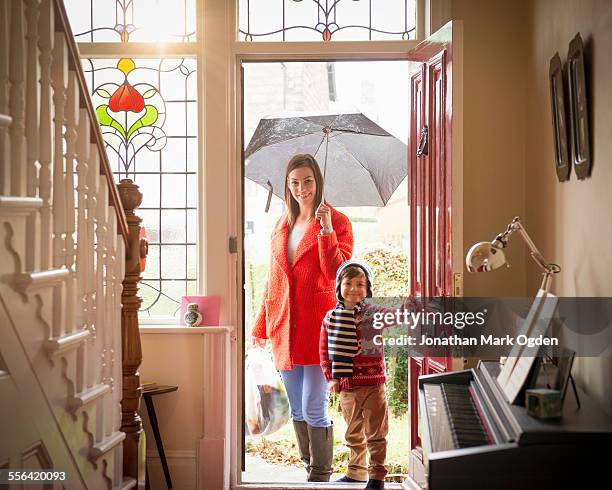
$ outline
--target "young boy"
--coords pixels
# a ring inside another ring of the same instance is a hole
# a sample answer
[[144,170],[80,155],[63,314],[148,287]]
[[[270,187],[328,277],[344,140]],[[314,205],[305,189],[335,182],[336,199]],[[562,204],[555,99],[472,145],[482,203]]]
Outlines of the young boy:
[[[328,312],[324,318],[320,336],[320,361],[331,393],[340,393],[340,404],[343,416],[347,423],[345,438],[350,451],[350,456],[347,475],[337,481],[342,482],[365,482],[368,476],[366,490],[383,489],[387,470],[385,466],[388,426],[387,402],[385,388],[385,367],[383,347],[373,341],[374,336],[381,334],[381,330],[373,327],[373,313],[382,309],[363,302],[364,298],[372,296],[372,273],[367,264],[354,260],[348,260],[339,267],[336,277],[336,292],[339,301],[335,309]],[[369,465],[366,469],[366,455],[369,451]]]

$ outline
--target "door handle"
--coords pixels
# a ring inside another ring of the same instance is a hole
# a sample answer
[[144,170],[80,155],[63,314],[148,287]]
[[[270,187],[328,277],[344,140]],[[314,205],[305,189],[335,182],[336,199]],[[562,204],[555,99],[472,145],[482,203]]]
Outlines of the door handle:
[[418,148],[416,154],[417,158],[428,154],[428,126],[424,125],[421,131],[420,139]]

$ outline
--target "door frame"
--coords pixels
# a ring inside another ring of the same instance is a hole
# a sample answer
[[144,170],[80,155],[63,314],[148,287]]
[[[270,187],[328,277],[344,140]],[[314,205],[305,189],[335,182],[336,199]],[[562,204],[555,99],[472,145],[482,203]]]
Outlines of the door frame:
[[[417,46],[420,41],[334,42],[248,43],[235,41],[230,44],[230,58],[227,75],[230,89],[228,119],[229,161],[235,164],[229,168],[229,189],[235,191],[228,196],[229,204],[228,226],[234,236],[243,237],[243,168],[242,132],[243,128],[242,113],[243,96],[242,87],[243,82],[241,66],[243,62],[282,62],[301,61],[321,62],[344,61],[406,61],[410,50]],[[230,308],[231,323],[236,326],[230,354],[231,368],[230,447],[229,477],[232,488],[252,490],[269,487],[241,483],[242,432],[241,421],[243,406],[243,372],[244,340],[243,307],[244,253],[242,240],[238,238],[235,259],[231,261],[230,276],[235,278],[235,283],[230,285],[229,301],[236,309]],[[462,150],[453,149],[453,175],[462,175]],[[453,191],[453,205],[460,215],[462,196],[455,196]],[[462,253],[462,245],[453,254],[453,264]],[[461,220],[453,221],[453,232],[455,227]],[[462,131],[453,127],[462,137]],[[462,242],[462,235],[455,243]]]
[[[355,53],[347,51],[333,50],[333,54],[323,52],[319,53],[309,53],[308,57],[299,52],[288,56],[284,53],[279,56],[242,54],[237,55],[237,76],[236,84],[239,88],[237,94],[238,98],[236,106],[240,117],[236,122],[239,127],[239,131],[237,135],[239,146],[235,149],[238,156],[236,172],[237,180],[236,196],[239,196],[237,225],[239,229],[238,238],[243,236],[244,211],[243,164],[242,140],[243,124],[242,118],[243,112],[243,94],[244,84],[242,63],[271,62],[297,62],[376,61],[407,61],[407,53],[410,48],[418,45],[417,41],[401,43],[405,46],[403,52],[393,51],[383,52],[375,50],[371,53]],[[238,309],[236,320],[236,354],[231,357],[237,360],[236,371],[236,384],[232,383],[237,391],[233,405],[236,411],[235,418],[239,425],[232,427],[232,446],[236,450],[232,457],[232,469],[235,473],[235,479],[232,488],[246,488],[250,490],[258,489],[257,485],[247,484],[242,487],[241,474],[241,467],[242,455],[244,451],[242,434],[243,430],[243,423],[242,419],[244,396],[243,372],[244,366],[244,338],[249,335],[244,330],[244,291],[242,287],[245,267],[243,241],[238,239],[238,253],[236,270],[237,274],[237,292],[241,293],[238,297],[236,302]]]
[[[417,122],[412,112],[410,136],[415,137],[414,130],[420,128],[424,121],[430,121],[434,116],[430,105],[431,99],[429,93],[433,88],[431,69],[439,62],[448,63],[449,73],[444,72],[446,91],[442,96],[446,100],[450,100],[451,112],[444,112],[445,126],[442,143],[442,149],[445,153],[445,159],[450,156],[450,185],[445,185],[445,191],[450,193],[451,224],[450,231],[450,264],[446,263],[447,270],[442,281],[442,287],[438,288],[433,276],[423,257],[425,239],[422,228],[419,235],[420,245],[419,265],[421,280],[427,282],[420,292],[424,295],[463,296],[463,260],[464,254],[463,231],[463,35],[463,22],[453,21],[448,23],[414,49],[409,55],[410,59],[420,62],[410,75],[410,84],[420,77],[421,88],[425,98],[421,107],[421,120]],[[418,444],[418,399],[417,376],[455,370],[464,368],[460,359],[416,357],[409,358],[409,405],[411,409],[410,446],[410,473],[415,483],[424,483],[426,479],[421,448]],[[429,175],[424,181],[421,193],[425,193],[432,165],[431,153],[424,157],[421,167],[427,166],[425,173]],[[409,151],[414,152],[419,144],[412,139]],[[409,162],[409,172],[415,176],[418,169]],[[413,179],[411,189],[415,192],[420,184]],[[411,219],[416,218],[416,210],[411,208]],[[415,259],[411,257],[411,266],[415,266]],[[434,132],[430,130],[430,143]],[[411,239],[415,239],[415,235],[411,232]],[[448,144],[450,137],[450,155]],[[446,262],[446,251],[443,258]],[[421,209],[419,216],[425,211]]]

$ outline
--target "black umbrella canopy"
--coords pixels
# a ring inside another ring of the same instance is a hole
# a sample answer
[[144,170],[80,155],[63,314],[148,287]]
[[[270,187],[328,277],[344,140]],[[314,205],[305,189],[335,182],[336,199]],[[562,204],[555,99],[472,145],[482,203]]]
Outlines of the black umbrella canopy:
[[407,146],[361,113],[345,114],[294,115],[286,117],[273,117],[261,119],[245,151],[246,167],[246,177],[269,189],[280,198],[284,198],[284,181],[286,165],[295,154],[306,153],[314,155],[325,176],[325,199],[335,206],[384,206],[407,173]]

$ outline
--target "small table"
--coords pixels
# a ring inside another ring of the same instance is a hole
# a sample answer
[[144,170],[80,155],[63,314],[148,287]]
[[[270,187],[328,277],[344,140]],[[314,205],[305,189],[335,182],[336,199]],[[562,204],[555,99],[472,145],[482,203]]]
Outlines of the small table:
[[169,489],[173,489],[171,477],[169,471],[161,437],[152,397],[158,395],[173,392],[178,390],[178,386],[161,385],[153,384],[155,385],[144,386],[142,390],[142,394],[146,404],[147,412],[153,432],[165,477],[166,483]]

